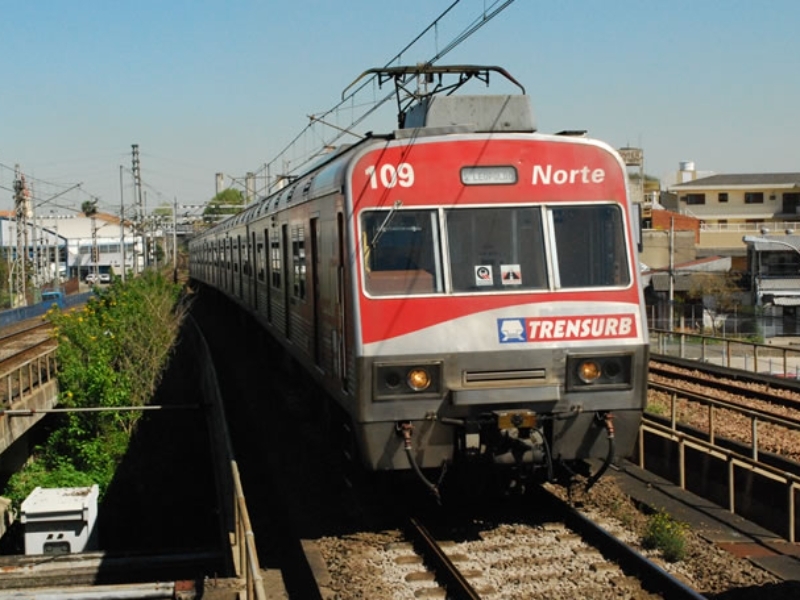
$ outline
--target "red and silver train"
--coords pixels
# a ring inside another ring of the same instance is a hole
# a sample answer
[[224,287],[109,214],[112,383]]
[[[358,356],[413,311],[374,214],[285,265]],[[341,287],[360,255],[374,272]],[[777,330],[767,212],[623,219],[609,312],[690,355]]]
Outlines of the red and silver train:
[[[441,81],[433,91],[410,93],[400,105],[400,128],[386,135],[373,135],[335,151],[289,185],[200,234],[190,242],[191,279],[220,291],[251,313],[325,389],[341,410],[363,466],[370,471],[412,470],[436,493],[432,480],[442,467],[510,472],[509,481],[536,475],[552,477],[557,467],[592,458],[602,459],[597,477],[615,457],[632,452],[646,400],[648,338],[638,269],[635,219],[628,196],[626,169],[617,151],[576,131],[551,136],[536,132],[529,97],[523,92],[506,95],[460,95],[452,93],[468,80],[499,73],[518,85],[508,73],[496,67],[456,67],[416,66],[367,71],[404,89],[411,80]],[[442,79],[457,76],[457,83],[444,87]]]

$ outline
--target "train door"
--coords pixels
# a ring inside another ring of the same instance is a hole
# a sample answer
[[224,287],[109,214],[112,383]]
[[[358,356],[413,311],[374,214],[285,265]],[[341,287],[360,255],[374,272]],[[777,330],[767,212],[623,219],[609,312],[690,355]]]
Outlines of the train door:
[[238,275],[236,284],[238,287],[238,291],[237,295],[240,299],[244,299],[243,290],[243,279],[244,275],[242,265],[243,267],[242,239],[240,235],[237,235],[236,242],[236,257],[235,270]]
[[257,312],[258,308],[258,288],[257,281],[259,269],[259,264],[260,250],[258,245],[257,247],[256,233],[254,230],[251,234],[251,241],[249,248],[251,254],[250,259],[251,260],[250,273],[251,305]]
[[272,278],[273,266],[272,262],[273,258],[272,249],[272,241],[269,229],[264,229],[265,260],[264,263],[265,278],[266,302],[266,313],[268,323],[272,324],[272,295],[273,283]]
[[224,254],[223,253],[224,268],[224,284],[223,289],[229,294],[233,292],[232,287],[232,241],[230,237],[226,237],[223,242]]
[[215,285],[219,288],[223,288],[224,266],[224,240],[217,240],[216,247],[216,256]]
[[340,211],[337,215],[337,249],[336,272],[336,305],[335,309],[336,327],[333,342],[335,357],[335,370],[340,380],[342,389],[347,390],[348,386],[347,373],[349,338],[348,340],[349,320],[346,309],[345,268],[346,246],[345,240],[344,217]]
[[314,362],[317,366],[322,367],[321,360],[321,339],[322,333],[320,323],[320,317],[319,313],[321,304],[320,299],[320,288],[318,262],[319,260],[318,251],[319,219],[315,217],[310,220],[309,227],[310,251],[310,280],[312,288],[311,303],[312,301],[312,325],[314,334],[313,345],[313,350]]
[[288,224],[283,224],[281,230],[282,254],[283,276],[282,278],[285,283],[283,287],[284,295],[283,299],[285,311],[285,338],[291,341],[291,322],[292,312],[290,306],[292,297],[291,294],[291,284],[292,266],[290,250],[291,249]]

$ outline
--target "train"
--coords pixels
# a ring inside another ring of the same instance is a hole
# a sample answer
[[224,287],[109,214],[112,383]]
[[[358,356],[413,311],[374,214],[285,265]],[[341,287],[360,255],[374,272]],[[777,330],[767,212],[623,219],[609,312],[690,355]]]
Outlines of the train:
[[[518,81],[502,67],[471,65],[419,65],[371,69],[362,74],[395,83],[398,106],[397,127],[382,135],[368,133],[352,144],[336,147],[280,189],[252,202],[238,213],[194,236],[189,243],[190,281],[221,293],[253,317],[322,388],[339,414],[353,454],[366,472],[408,472],[438,496],[444,477],[487,478],[509,488],[532,481],[555,480],[588,461],[596,472],[587,474],[587,488],[618,458],[633,453],[646,401],[648,335],[638,260],[638,220],[629,196],[626,166],[616,150],[582,131],[538,132],[529,95]],[[464,86],[475,79],[488,85],[490,76],[503,78],[512,93],[463,93]]]

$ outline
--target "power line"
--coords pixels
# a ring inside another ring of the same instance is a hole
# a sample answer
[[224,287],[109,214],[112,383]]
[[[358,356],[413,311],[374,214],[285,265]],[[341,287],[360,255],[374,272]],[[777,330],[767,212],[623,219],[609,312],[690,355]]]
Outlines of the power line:
[[[497,0],[484,9],[481,15],[475,18],[470,25],[445,46],[441,52],[437,52],[426,64],[432,64],[441,59],[511,5],[515,0]],[[271,160],[254,172],[258,174],[266,172],[268,177],[270,165],[274,165],[281,158],[307,133],[316,122],[324,123],[323,119],[343,107],[347,102],[352,100],[359,92],[375,81],[376,75],[372,75],[359,86],[345,96],[333,107],[322,113],[311,118],[309,123]],[[440,22],[459,4],[461,0],[455,0],[436,18],[386,64],[384,68],[391,66],[394,62],[400,60],[404,54],[425,35],[432,30],[436,31]],[[333,138],[324,143],[323,147],[333,145],[351,130],[370,116],[394,96],[392,91],[377,101],[373,101],[371,108],[344,128],[336,127],[339,131]],[[319,155],[319,150],[315,150],[310,157],[305,158],[293,170],[297,170],[306,165],[314,158]],[[265,188],[269,191],[270,182],[268,180]]]

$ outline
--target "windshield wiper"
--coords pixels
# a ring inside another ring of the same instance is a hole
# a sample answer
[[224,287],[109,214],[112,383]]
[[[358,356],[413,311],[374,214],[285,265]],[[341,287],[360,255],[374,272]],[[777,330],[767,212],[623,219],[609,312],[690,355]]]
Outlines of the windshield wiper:
[[402,206],[402,201],[398,199],[394,203],[392,207],[388,213],[386,217],[377,230],[372,240],[370,241],[369,246],[371,248],[375,248],[380,237],[386,231],[388,223],[393,217],[399,207]]

